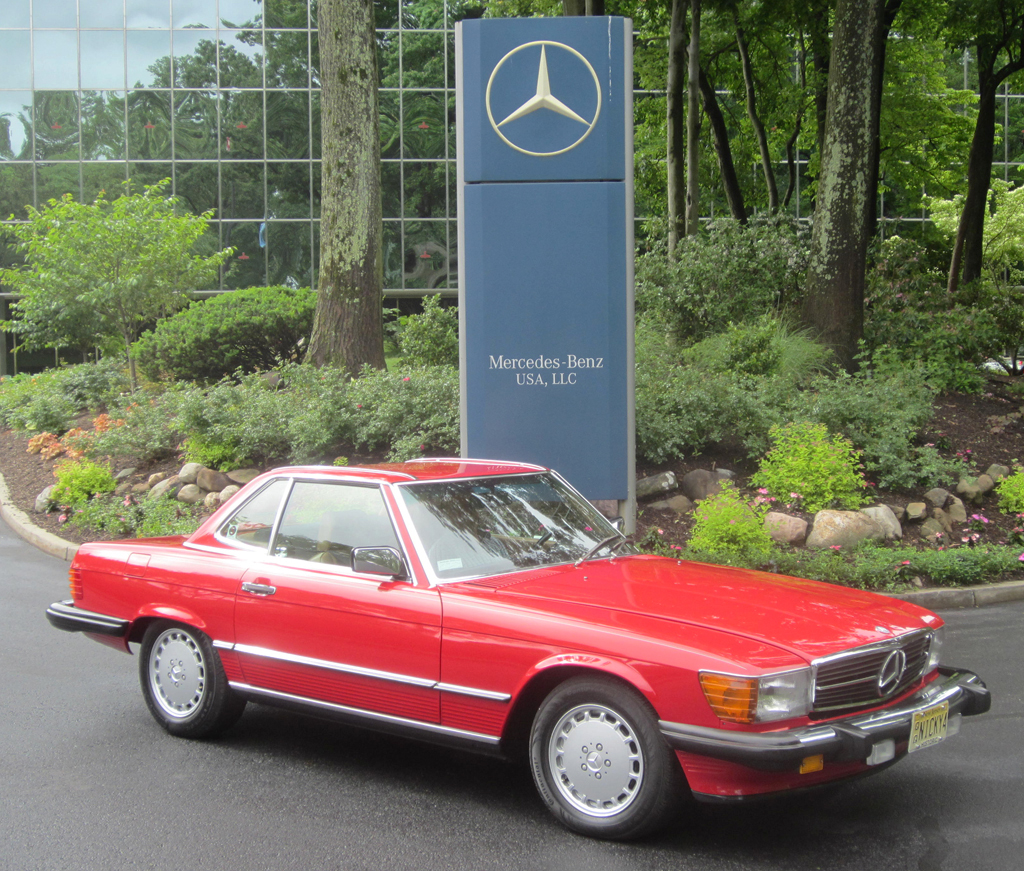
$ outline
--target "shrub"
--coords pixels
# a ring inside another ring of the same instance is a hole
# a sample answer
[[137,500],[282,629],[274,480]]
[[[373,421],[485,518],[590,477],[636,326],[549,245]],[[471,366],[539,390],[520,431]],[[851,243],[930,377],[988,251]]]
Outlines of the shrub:
[[197,381],[215,381],[238,371],[246,373],[273,369],[283,361],[297,360],[311,332],[315,305],[315,292],[307,288],[267,287],[233,291],[206,300],[193,302],[188,308],[160,322],[155,329],[143,335],[133,346],[140,372],[153,379],[164,377]]
[[55,503],[76,509],[82,507],[96,494],[109,492],[115,489],[116,483],[109,467],[87,460],[67,460],[58,464],[54,472],[57,482],[52,493],[52,499]]
[[77,528],[99,531],[120,537],[147,537],[173,535],[188,535],[195,531],[204,518],[196,506],[188,506],[170,499],[145,499],[138,501],[133,496],[119,497],[111,495],[95,497],[76,512],[69,521]]
[[854,508],[868,501],[864,495],[865,482],[859,468],[860,456],[850,441],[840,436],[830,434],[824,425],[808,422],[798,422],[779,427],[773,427],[770,433],[774,446],[763,459],[757,472],[751,479],[752,483],[779,497],[783,497],[792,492],[799,492],[803,497],[806,511],[813,512],[833,506]]
[[172,384],[164,392],[152,396],[141,392],[122,398],[112,407],[111,415],[124,423],[95,432],[87,447],[87,454],[92,458],[111,457],[129,457],[142,463],[168,456],[175,451],[182,435],[175,425],[174,403],[182,388]]
[[773,543],[763,525],[762,512],[748,504],[737,489],[728,481],[722,481],[720,492],[700,501],[694,513],[695,521],[688,544],[689,549],[695,553],[714,554],[726,551],[734,551],[762,556],[772,551]]
[[62,434],[72,427],[79,410],[79,405],[64,392],[60,377],[60,369],[37,374],[24,373],[0,379],[0,416],[7,427],[30,432],[47,432]]
[[424,296],[422,313],[399,317],[392,331],[397,345],[409,365],[418,366],[459,365],[458,310],[453,306],[443,306],[440,295]]
[[996,486],[996,490],[998,497],[998,503],[1001,510],[1007,513],[1018,514],[1024,513],[1024,470],[1018,467],[1014,473],[999,481]]

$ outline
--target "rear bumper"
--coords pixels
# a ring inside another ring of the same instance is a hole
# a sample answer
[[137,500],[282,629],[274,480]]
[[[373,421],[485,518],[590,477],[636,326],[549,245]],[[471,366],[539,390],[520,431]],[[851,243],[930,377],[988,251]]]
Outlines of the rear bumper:
[[47,609],[46,616],[51,625],[58,629],[70,632],[82,632],[97,635],[123,638],[129,633],[130,621],[94,612],[88,611],[75,607],[71,599],[54,603]]
[[989,692],[977,674],[964,670],[940,667],[937,679],[909,697],[887,708],[796,729],[757,733],[733,731],[660,721],[661,732],[674,750],[740,764],[759,771],[772,772],[795,772],[806,757],[821,755],[825,762],[868,762],[876,743],[892,739],[896,744],[909,741],[913,715],[948,700],[950,715],[970,716],[988,711],[992,702]]

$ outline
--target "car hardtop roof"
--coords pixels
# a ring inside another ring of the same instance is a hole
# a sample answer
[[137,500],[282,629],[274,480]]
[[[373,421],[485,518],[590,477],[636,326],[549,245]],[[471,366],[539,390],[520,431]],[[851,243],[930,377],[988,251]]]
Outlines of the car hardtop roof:
[[343,478],[380,481],[390,483],[399,483],[403,481],[457,479],[520,474],[548,471],[545,467],[523,463],[500,461],[453,458],[422,458],[401,463],[387,463],[345,467],[327,466],[299,466],[279,468],[274,470],[278,475],[293,475],[312,474]]

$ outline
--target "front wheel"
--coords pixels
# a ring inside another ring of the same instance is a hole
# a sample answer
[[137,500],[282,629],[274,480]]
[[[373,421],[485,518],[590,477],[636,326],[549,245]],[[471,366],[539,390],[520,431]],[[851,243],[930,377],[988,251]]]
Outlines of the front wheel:
[[143,638],[140,654],[140,682],[144,698],[153,717],[168,732],[179,737],[200,738],[211,737],[224,731],[240,718],[246,702],[230,689],[221,661],[206,635],[190,627],[156,622],[148,628]]
[[678,764],[658,729],[656,717],[645,699],[631,688],[615,680],[601,676],[575,678],[555,688],[536,713],[531,734],[530,748],[532,772],[539,794],[555,816],[572,829],[591,836],[612,839],[638,838],[663,826],[676,807],[682,777]]

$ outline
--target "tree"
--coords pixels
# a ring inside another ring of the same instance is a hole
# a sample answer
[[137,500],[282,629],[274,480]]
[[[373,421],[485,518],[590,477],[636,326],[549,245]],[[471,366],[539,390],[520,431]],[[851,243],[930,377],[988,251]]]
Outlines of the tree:
[[70,195],[51,200],[40,209],[27,207],[27,221],[6,227],[25,263],[0,271],[0,279],[22,297],[12,305],[19,316],[2,327],[20,334],[28,346],[42,347],[119,345],[127,355],[133,388],[137,383],[131,345],[152,321],[186,304],[188,291],[211,281],[234,250],[229,248],[203,257],[192,252],[213,213],[194,215],[164,193],[169,180],[145,187],[143,193],[132,193],[128,184],[124,195],[108,201],[102,191],[92,204],[76,203]]
[[854,370],[858,342],[863,334],[863,307],[866,255],[877,187],[877,140],[879,125],[879,94],[886,20],[884,0],[838,0],[830,59],[827,119],[816,210],[812,230],[811,255],[804,315],[806,322],[831,349],[844,369]]
[[322,94],[321,120],[323,164],[320,269],[316,311],[308,358],[316,365],[335,364],[354,375],[366,365],[384,369],[382,310],[383,268],[382,254],[383,238],[380,162],[380,129],[374,15],[372,0],[320,0],[318,15]]

